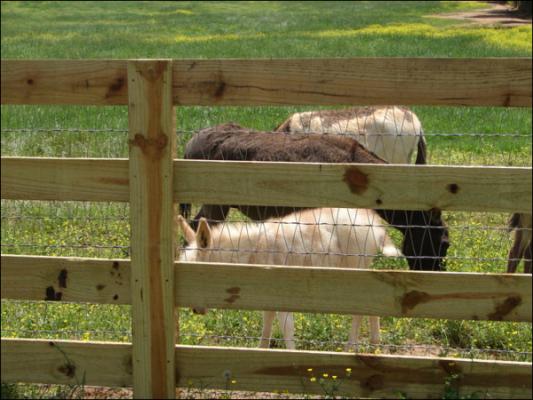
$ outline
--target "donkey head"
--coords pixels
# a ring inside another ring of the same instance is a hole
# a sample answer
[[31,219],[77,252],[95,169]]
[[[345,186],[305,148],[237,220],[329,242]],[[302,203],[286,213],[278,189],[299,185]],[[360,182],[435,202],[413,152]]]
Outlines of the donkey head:
[[[184,235],[187,246],[180,255],[179,261],[206,261],[208,257],[206,250],[213,247],[212,232],[205,218],[201,218],[198,224],[198,228],[196,233],[181,215],[178,215],[176,221],[178,225],[181,229]],[[194,307],[193,312],[197,314],[206,314],[207,310],[205,307]]]
[[402,252],[406,258],[410,269],[413,270],[436,271],[443,271],[446,269],[444,259],[446,257],[449,244],[448,230],[442,219],[442,214],[440,210],[420,211],[386,210],[377,210],[380,215],[390,224],[394,226],[403,233],[404,239],[402,245]]
[[406,257],[411,270],[438,271],[445,271],[445,259],[449,246],[449,239],[448,230],[441,218],[441,211],[440,211],[418,212],[414,212],[411,220],[414,227],[406,230],[405,236],[402,249]]

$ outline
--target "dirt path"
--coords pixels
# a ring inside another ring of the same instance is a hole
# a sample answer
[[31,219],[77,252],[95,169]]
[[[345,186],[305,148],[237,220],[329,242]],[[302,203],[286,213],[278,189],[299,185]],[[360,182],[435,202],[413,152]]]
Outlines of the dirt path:
[[513,27],[518,26],[531,25],[532,21],[529,19],[518,13],[508,5],[501,4],[494,2],[487,2],[487,9],[474,11],[458,12],[443,14],[439,14],[429,15],[433,18],[453,19],[465,21],[469,25],[497,26],[500,27]]

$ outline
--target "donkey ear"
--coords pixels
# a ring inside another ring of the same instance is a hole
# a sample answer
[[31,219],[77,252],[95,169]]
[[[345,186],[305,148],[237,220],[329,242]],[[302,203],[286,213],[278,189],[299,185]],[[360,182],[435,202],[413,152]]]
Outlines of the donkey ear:
[[211,231],[206,219],[205,218],[201,218],[199,222],[198,228],[196,234],[196,239],[197,243],[200,248],[207,248],[211,246]]
[[176,220],[177,224],[179,225],[185,237],[187,244],[193,243],[195,239],[195,235],[194,231],[186,221],[181,215],[177,215]]

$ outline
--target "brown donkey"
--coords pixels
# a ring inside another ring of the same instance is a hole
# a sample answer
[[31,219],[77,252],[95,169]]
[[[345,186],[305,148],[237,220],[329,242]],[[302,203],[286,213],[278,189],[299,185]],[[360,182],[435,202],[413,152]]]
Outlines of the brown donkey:
[[[335,163],[365,163],[386,164],[387,162],[365,148],[356,140],[347,136],[322,134],[289,134],[281,132],[257,132],[230,123],[202,130],[192,137],[185,147],[185,159],[253,161],[308,162]],[[388,223],[400,231],[404,237],[401,250],[412,270],[430,270],[441,271],[445,270],[444,261],[449,244],[447,227],[442,220],[440,210],[415,211],[407,210],[386,210],[380,209],[375,211]],[[202,205],[200,212],[192,219],[191,226],[196,229],[200,218],[206,218],[211,226],[225,220],[231,207],[237,208],[244,214],[253,220],[260,221],[275,217],[280,218],[302,208],[289,207],[222,205]],[[181,213],[187,215],[191,205],[181,204]]]

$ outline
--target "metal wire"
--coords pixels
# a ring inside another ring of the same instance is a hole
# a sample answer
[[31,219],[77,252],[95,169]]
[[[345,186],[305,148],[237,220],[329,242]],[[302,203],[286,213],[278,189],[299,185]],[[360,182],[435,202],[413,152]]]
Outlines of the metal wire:
[[[207,252],[218,253],[222,252],[239,253],[268,254],[287,254],[285,253],[296,255],[329,255],[338,256],[359,257],[374,258],[383,257],[382,255],[369,253],[354,253],[325,251],[319,252],[321,251],[300,252],[287,250],[288,251],[278,250],[266,250],[262,251],[237,248],[229,248],[211,247],[207,250],[199,247],[180,247],[180,250],[202,250]],[[474,257],[452,256],[445,257],[449,260],[476,261],[507,261],[507,258],[496,258]],[[403,259],[405,256],[387,256],[387,258],[396,259]],[[423,258],[432,259],[438,259],[441,257],[435,256],[423,256]]]
[[[444,346],[437,343],[425,343],[393,344],[388,343],[382,344],[374,344],[367,342],[361,342],[353,346],[353,351],[358,352],[362,351],[401,352],[409,353],[414,350],[430,352],[437,352],[447,354],[452,353],[457,355],[464,354],[470,354],[501,357],[510,357],[515,358],[519,357],[532,358],[532,352],[528,351],[521,351],[505,349],[495,349],[471,347],[458,347]],[[111,335],[131,338],[132,330],[84,330],[62,329],[61,331],[55,330],[16,330],[2,329],[1,333],[3,337],[10,337],[14,335],[26,335],[30,334],[38,336],[53,335],[60,333],[64,335],[72,335],[76,337],[82,337],[89,333],[91,337]],[[215,341],[252,342],[252,345],[256,345],[262,338],[260,336],[238,335],[199,334],[194,332],[180,332],[178,342],[181,343],[184,339],[191,338],[197,339],[202,341],[209,340]],[[319,348],[329,347],[344,348],[349,344],[349,341],[333,340],[315,340],[300,338],[294,338],[294,342],[308,347]],[[269,341],[282,344],[290,340],[273,337]],[[97,339],[90,339],[97,341]]]
[[116,246],[103,245],[89,244],[77,245],[73,244],[67,245],[59,245],[37,244],[21,244],[5,243],[1,243],[0,247],[14,247],[39,248],[56,249],[60,248],[65,249],[88,249],[92,248],[103,249],[130,249],[130,246],[120,246],[114,245]]
[[[17,133],[81,133],[118,133],[125,134],[129,132],[127,129],[112,129],[78,128],[1,128],[0,133],[8,134]],[[423,133],[423,136],[430,137],[473,137],[496,138],[526,138],[531,139],[532,135],[528,134],[512,133],[457,133],[435,132]],[[198,132],[198,130],[176,130],[175,132],[177,136],[188,135],[192,135]],[[337,133],[329,133],[333,135],[344,135],[348,136],[359,137],[359,134],[339,132]],[[386,134],[382,134],[376,133],[377,136],[389,136]],[[198,128],[200,130],[206,128]],[[323,133],[328,134],[327,131]]]
[[[451,347],[439,345],[438,343],[430,344],[373,344],[368,342],[357,345],[360,347],[366,347],[376,349],[388,349],[403,350],[420,349],[435,350],[435,346],[440,350],[448,352],[462,352],[462,353],[475,351],[481,353],[516,355],[527,356],[532,356],[532,352],[528,352],[502,349],[491,349],[470,347],[470,348]],[[216,335],[208,334],[186,333],[180,332],[180,338],[185,337],[189,337],[205,339],[207,338],[212,339],[232,340],[239,339],[252,341],[258,341],[262,338],[259,336],[242,336]],[[330,345],[341,346],[348,345],[350,341],[327,340],[329,341],[319,340],[315,340],[295,338],[295,342],[318,346]],[[272,337],[271,341],[283,343],[290,340],[282,338],[276,338]]]
[[[66,250],[77,256],[86,251],[101,250],[100,255],[107,251],[119,251],[121,256],[128,256],[131,247],[115,238],[130,226],[128,211],[115,209],[101,210],[89,203],[81,216],[75,211],[65,211],[64,205],[58,203],[7,201],[3,200],[1,209],[2,231],[1,250],[18,254],[27,251],[46,255],[52,252]],[[74,128],[31,128],[1,128],[2,155],[22,155],[68,157],[127,157],[127,129]],[[531,165],[531,135],[516,132],[494,133],[468,133],[430,132],[422,135],[429,141],[428,156],[432,156],[431,163],[501,165]],[[493,219],[479,217],[482,223],[474,226],[464,222],[472,219],[472,214],[462,214],[449,224],[451,242],[459,243],[475,236],[478,240],[488,240],[499,256],[489,257],[466,252],[462,254],[449,253],[445,260],[457,263],[461,269],[467,268],[470,263],[494,263],[503,273],[503,267],[508,260],[507,254],[511,241],[506,215]],[[274,249],[253,250],[239,247],[241,241],[232,241],[230,248],[216,246],[210,250],[215,252],[282,255],[321,256],[369,257],[373,260],[383,256],[375,253],[340,251],[332,251],[333,233],[327,234],[318,249],[293,250],[295,242],[304,240],[301,229],[315,226],[319,229],[330,227],[341,228],[353,227],[352,223],[331,223],[318,220],[312,221],[279,221],[278,230],[299,225],[292,233],[280,236],[286,250]],[[496,357],[525,357],[531,360],[531,352],[509,350],[447,347],[436,344],[380,344],[360,343],[356,349],[365,351],[404,352],[422,351]],[[1,335],[75,335],[81,337],[85,334],[106,336],[119,335],[130,337],[131,330],[85,330],[70,326],[61,329],[39,330],[27,329],[19,330],[1,329]],[[448,149],[430,145],[434,143],[459,144],[458,138],[464,138],[466,143],[472,143],[474,139],[492,146],[492,142],[510,144],[521,151],[521,158],[517,159],[514,150],[506,147],[486,155],[460,151],[449,155]],[[346,121],[329,124],[320,121],[318,132],[328,135],[341,135],[361,139],[361,132],[376,122],[376,118],[364,118],[357,122],[357,129]],[[254,347],[261,337],[189,333],[180,332],[180,340],[191,339],[221,341],[254,341]],[[334,346],[345,346],[347,341],[294,339],[302,346],[311,346],[317,349]],[[392,123],[395,136],[394,143],[400,147],[409,127],[409,122],[404,118]],[[196,130],[176,129],[178,154],[182,155],[185,142],[195,134]],[[358,224],[358,228],[377,228],[392,231],[389,225],[378,221]],[[390,134],[374,130],[372,134],[378,144],[390,138]],[[253,225],[250,221],[242,227],[242,234],[249,237]],[[424,225],[395,225],[399,228],[434,228]],[[362,249],[377,238],[367,235],[362,244]],[[422,131],[414,129],[410,135],[420,138]],[[102,228],[97,238],[90,226]],[[71,135],[66,141],[58,142],[56,138]],[[389,256],[390,260],[403,260],[403,256]],[[328,116],[328,111],[314,113],[321,117]],[[513,231],[531,232],[530,228],[519,228]],[[232,225],[236,222],[236,216],[245,221],[242,216],[233,214]],[[110,244],[102,239],[112,237],[115,244]],[[55,318],[44,312],[44,321]],[[272,342],[283,343],[285,339],[273,338]],[[86,319],[90,318],[89,309],[85,307]],[[300,117],[300,125],[304,126],[306,122]],[[459,215],[449,212],[445,217]],[[438,259],[429,255],[428,259]]]
[[[56,220],[83,221],[124,221],[129,222],[129,217],[124,216],[110,217],[75,217],[51,216],[35,216],[19,214],[20,215],[2,215],[0,219],[7,220],[44,220],[52,218]],[[502,231],[507,232],[511,229],[509,227],[491,226],[454,225],[451,229],[458,230],[493,231]],[[274,223],[281,225],[319,226],[344,227],[352,226],[354,225],[343,223],[338,223],[318,222],[314,223],[308,222],[304,222],[277,221]],[[411,225],[395,224],[394,226],[398,228],[416,228],[439,229],[439,227],[424,225],[419,225],[415,224]],[[371,227],[390,228],[389,224],[372,223],[374,224],[358,224],[359,227]],[[513,231],[519,231],[532,232],[532,228],[519,228],[513,228]],[[246,223],[252,223],[249,219],[234,220],[231,223],[241,222]],[[209,221],[216,224],[227,222],[225,220],[215,219]]]

